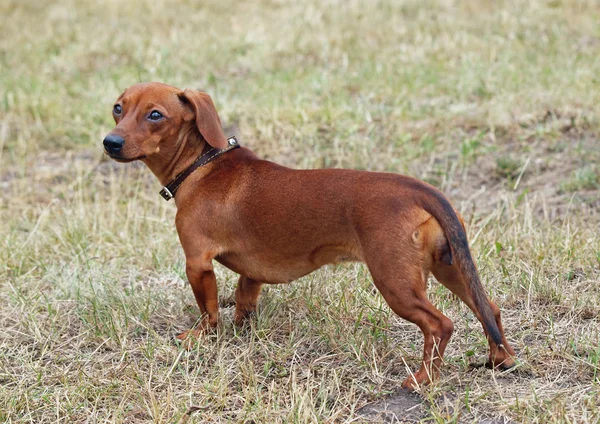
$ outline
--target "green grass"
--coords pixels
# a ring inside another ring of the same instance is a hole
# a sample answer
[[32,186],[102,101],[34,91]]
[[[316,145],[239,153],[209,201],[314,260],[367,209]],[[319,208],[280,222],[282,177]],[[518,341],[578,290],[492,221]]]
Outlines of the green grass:
[[518,352],[520,366],[507,374],[471,366],[487,353],[484,335],[470,311],[432,279],[429,298],[456,323],[440,381],[421,390],[421,417],[430,422],[478,422],[490,417],[518,422],[598,422],[600,418],[599,360],[600,308],[600,193],[598,175],[600,121],[600,10],[594,1],[417,2],[365,1],[286,2],[277,0],[116,2],[68,1],[58,3],[8,0],[0,3],[0,241],[0,422],[261,422],[362,422],[368,420],[360,408],[393,397],[408,371],[419,367],[423,339],[416,327],[395,317],[374,288],[367,270],[359,263],[325,268],[290,285],[268,287],[260,299],[258,315],[243,329],[232,324],[235,273],[217,267],[223,316],[221,327],[190,352],[179,350],[172,336],[194,325],[199,313],[185,278],[184,260],[173,223],[175,209],[158,197],[159,184],[144,167],[116,164],[102,158],[101,139],[112,127],[111,104],[125,87],[141,81],[156,81],[209,91],[225,124],[236,128],[240,140],[261,156],[294,167],[341,167],[406,173],[431,182],[446,192],[468,221],[470,240],[486,288],[502,309],[507,336]]

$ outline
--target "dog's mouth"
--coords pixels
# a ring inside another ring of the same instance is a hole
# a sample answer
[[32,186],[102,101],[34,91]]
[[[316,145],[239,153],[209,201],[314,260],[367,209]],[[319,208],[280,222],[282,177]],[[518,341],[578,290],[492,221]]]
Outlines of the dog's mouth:
[[106,151],[105,150],[105,154],[115,161],[123,163],[133,162],[133,161],[145,159],[147,157],[144,155],[132,158],[128,158],[112,154]]

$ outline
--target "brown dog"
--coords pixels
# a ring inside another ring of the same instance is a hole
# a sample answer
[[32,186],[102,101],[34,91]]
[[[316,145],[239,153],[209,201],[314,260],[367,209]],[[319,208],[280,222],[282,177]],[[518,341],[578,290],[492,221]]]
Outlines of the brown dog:
[[191,90],[182,90],[159,83],[146,83],[129,87],[118,99],[112,112],[117,126],[104,140],[105,151],[113,159],[124,162],[141,159],[166,187],[161,193],[168,200],[173,193],[177,207],[176,226],[186,259],[186,273],[203,317],[199,327],[178,335],[179,339],[195,338],[218,323],[219,315],[213,259],[240,274],[236,295],[235,323],[240,323],[255,310],[262,283],[288,283],[327,264],[345,261],[361,261],[367,264],[376,286],[394,312],[419,326],[424,335],[424,357],[420,369],[404,381],[403,386],[412,388],[432,380],[438,372],[445,348],[453,331],[453,323],[429,302],[426,295],[426,282],[430,272],[469,306],[482,324],[490,345],[490,365],[506,368],[514,365],[514,352],[504,337],[499,308],[487,298],[469,249],[464,223],[443,194],[424,182],[402,175],[338,169],[294,170],[257,158],[248,148],[239,148],[233,140],[230,146],[222,131],[219,118],[209,95]]

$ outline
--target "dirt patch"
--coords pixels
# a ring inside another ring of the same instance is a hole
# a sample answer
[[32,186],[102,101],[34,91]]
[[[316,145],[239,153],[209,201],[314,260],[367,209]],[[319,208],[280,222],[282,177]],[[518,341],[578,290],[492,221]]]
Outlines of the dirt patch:
[[422,398],[417,394],[404,390],[399,390],[398,392],[385,398],[362,407],[358,412],[359,417],[370,422],[395,423],[402,422],[416,422],[426,417],[426,414],[423,408],[424,402]]
[[[428,418],[428,402],[418,394],[402,389],[395,393],[382,399],[367,405],[360,409],[357,414],[361,420],[373,423],[414,423]],[[456,411],[456,396],[449,394],[438,397],[435,401],[437,411],[445,411],[445,418],[450,419],[457,416],[459,417],[458,422],[473,422],[473,417],[465,408],[461,408],[460,411]],[[476,422],[479,424],[513,424],[515,422],[505,417],[485,417]]]

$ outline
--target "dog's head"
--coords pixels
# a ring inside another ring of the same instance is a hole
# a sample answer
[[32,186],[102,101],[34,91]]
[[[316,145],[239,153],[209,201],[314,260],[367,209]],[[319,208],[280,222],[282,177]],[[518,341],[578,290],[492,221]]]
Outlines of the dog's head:
[[191,131],[199,133],[200,139],[214,147],[222,149],[227,147],[227,141],[223,133],[218,115],[209,95],[193,90],[183,90],[161,83],[142,83],[130,87],[123,92],[114,104],[112,114],[117,126],[105,137],[103,143],[106,154],[117,161],[126,162],[160,156],[166,160],[170,159],[171,154],[184,135]]

